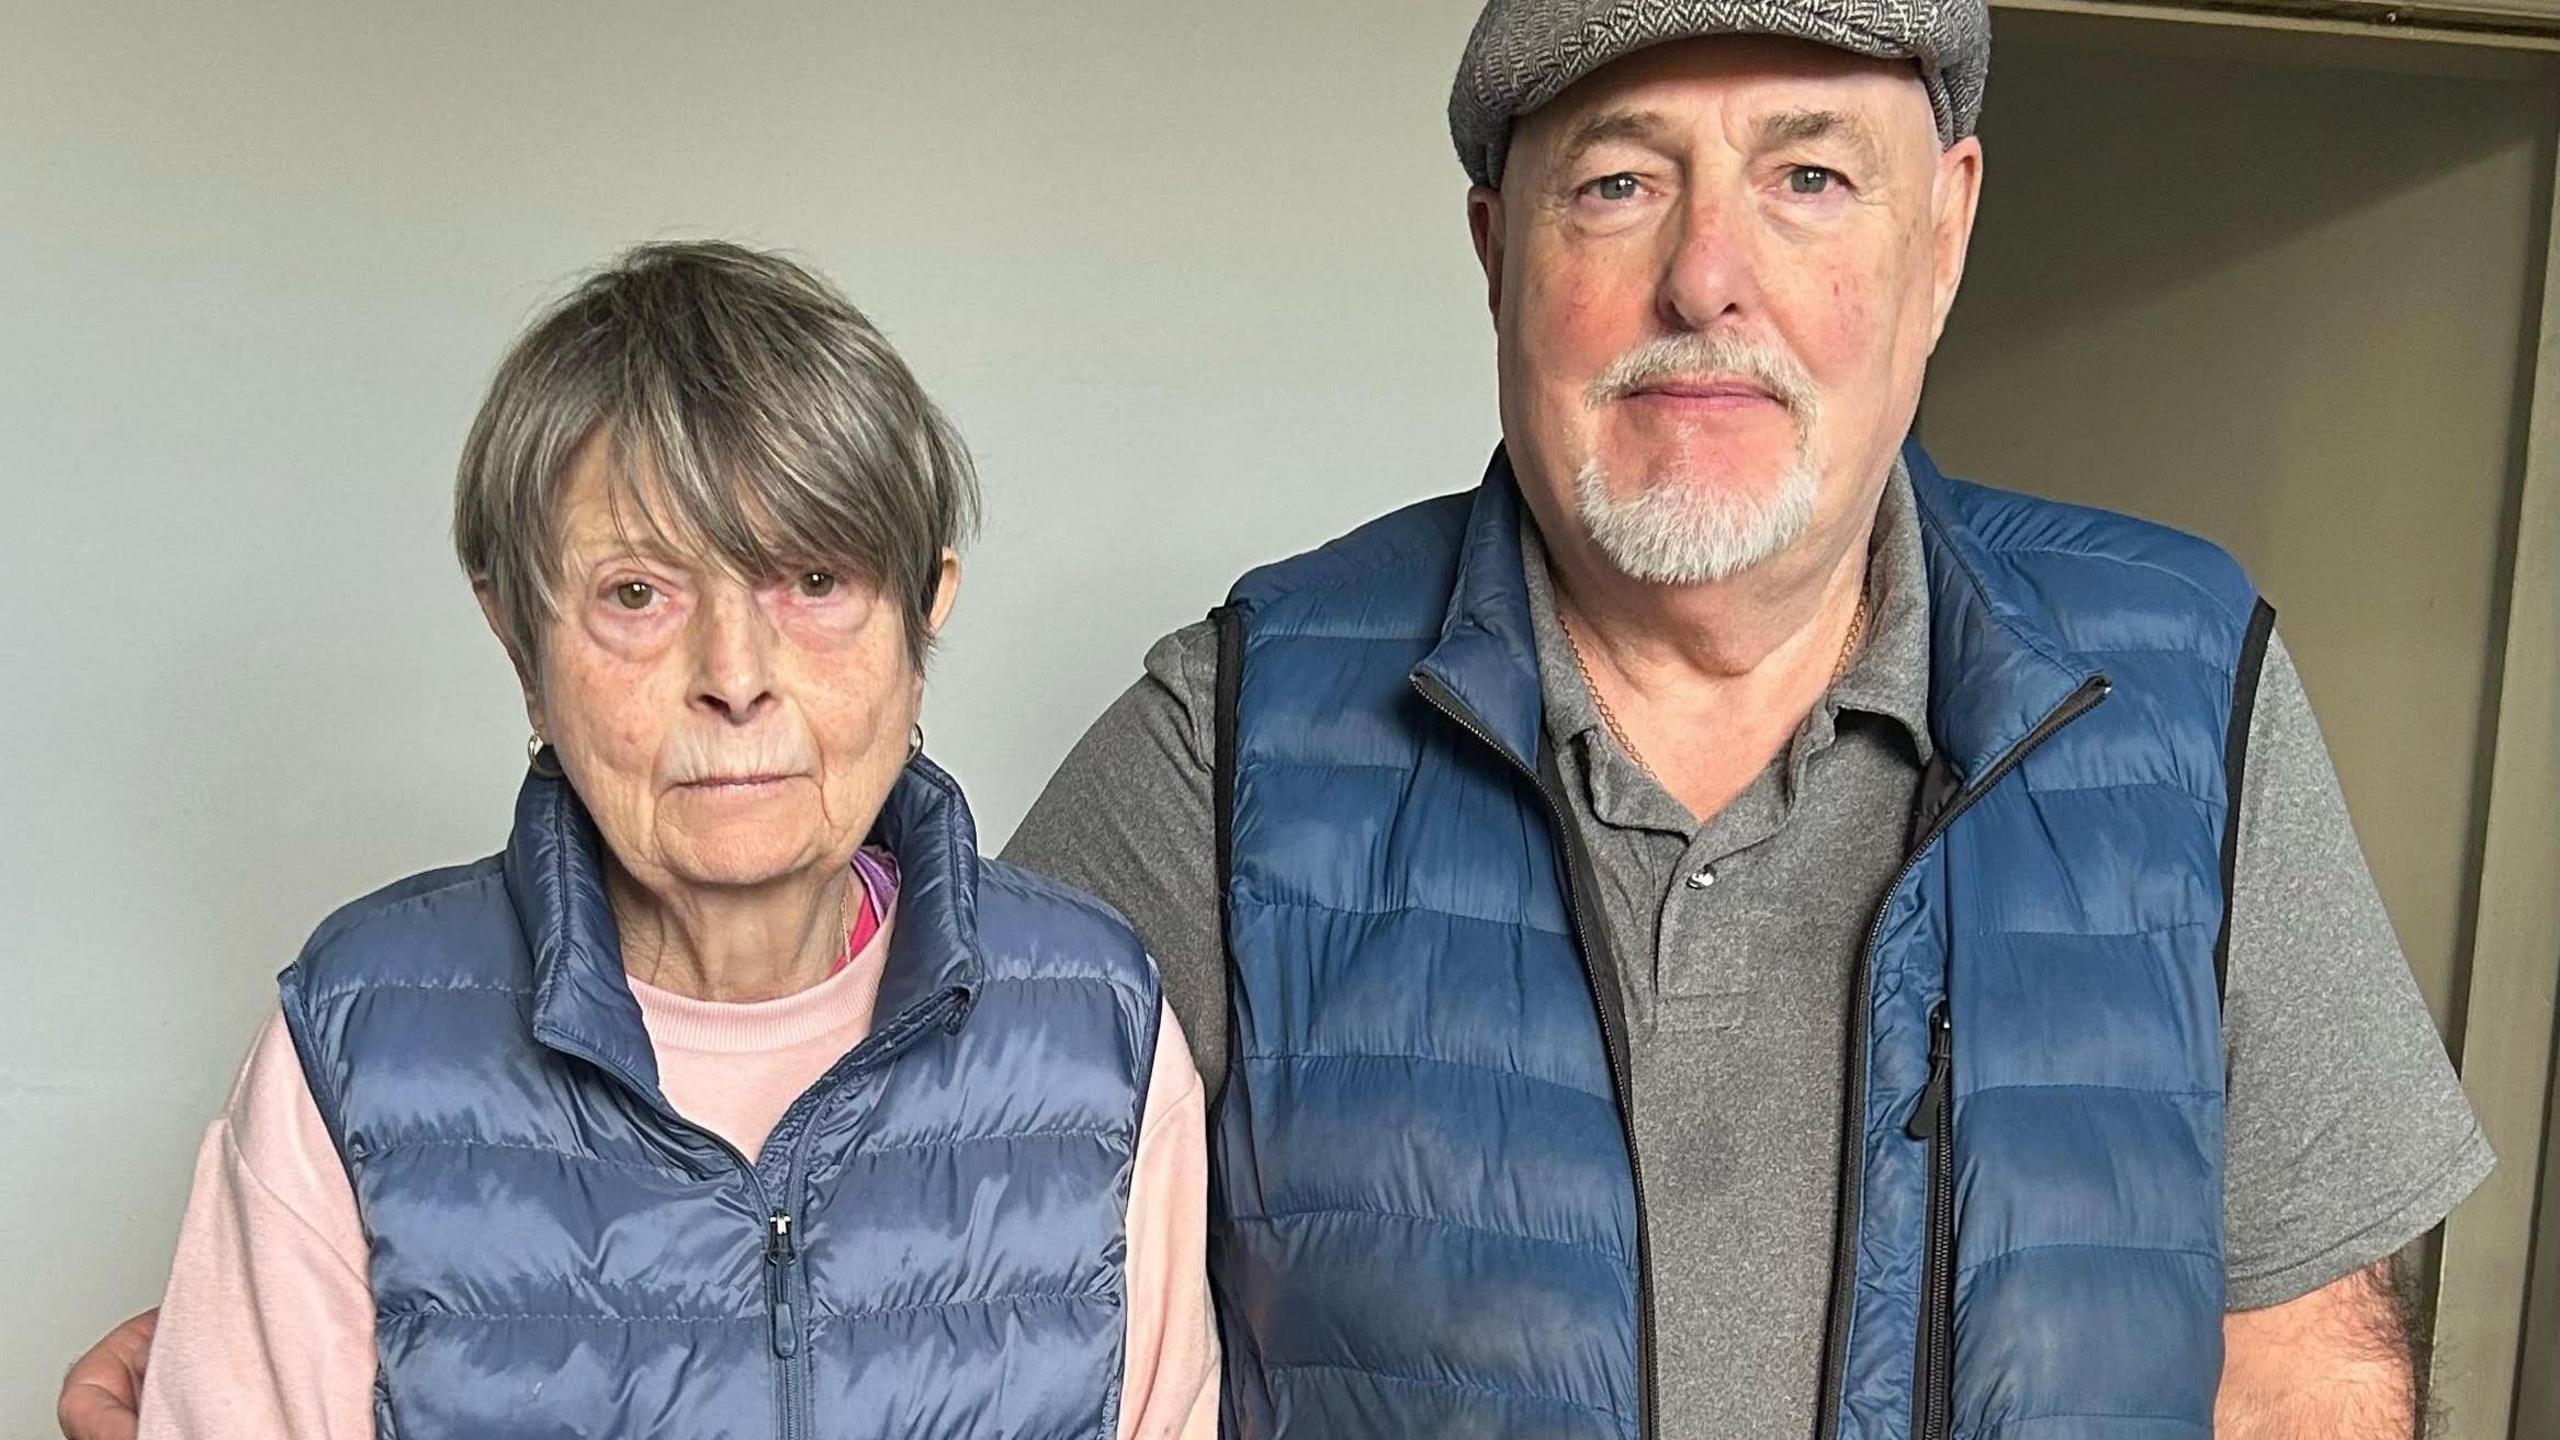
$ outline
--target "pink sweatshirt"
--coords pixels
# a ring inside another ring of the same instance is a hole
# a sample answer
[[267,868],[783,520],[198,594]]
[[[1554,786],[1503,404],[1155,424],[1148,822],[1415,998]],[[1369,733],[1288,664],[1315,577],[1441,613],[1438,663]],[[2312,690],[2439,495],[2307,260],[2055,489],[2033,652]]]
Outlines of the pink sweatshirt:
[[[371,1391],[376,1368],[366,1244],[355,1201],[279,1014],[259,1034],[228,1103],[203,1140],[146,1376],[140,1440],[258,1437],[262,1440],[362,1440],[375,1434]],[[1203,1089],[1170,1010],[1163,1017],[1127,1207],[1126,1354],[1118,1435],[1124,1440],[1215,1440],[1217,1349],[1206,1284]],[[886,869],[866,866],[865,878],[880,903],[876,927],[846,965],[814,987],[773,1001],[733,1004],[695,1000],[632,981],[661,1070],[662,1088],[677,1112],[753,1156],[789,1105],[868,1032],[894,918]]]

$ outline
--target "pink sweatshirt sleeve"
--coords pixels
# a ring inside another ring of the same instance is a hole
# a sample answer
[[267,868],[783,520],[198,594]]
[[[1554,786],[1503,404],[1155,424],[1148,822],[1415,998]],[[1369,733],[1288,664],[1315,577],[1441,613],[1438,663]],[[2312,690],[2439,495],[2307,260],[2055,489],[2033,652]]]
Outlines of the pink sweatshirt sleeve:
[[1217,1440],[1219,1354],[1206,1270],[1207,1173],[1203,1087],[1178,1023],[1169,1007],[1163,1014],[1135,1162],[1126,1224],[1128,1245],[1124,1274],[1129,1309],[1119,1440]]
[[281,1440],[364,1440],[374,1434],[371,1394],[375,1365],[366,1245],[350,1187],[305,1080],[280,1013],[261,1030],[223,1114],[210,1125],[202,1143],[145,1379],[139,1440],[196,1440],[200,1437],[277,1437]]

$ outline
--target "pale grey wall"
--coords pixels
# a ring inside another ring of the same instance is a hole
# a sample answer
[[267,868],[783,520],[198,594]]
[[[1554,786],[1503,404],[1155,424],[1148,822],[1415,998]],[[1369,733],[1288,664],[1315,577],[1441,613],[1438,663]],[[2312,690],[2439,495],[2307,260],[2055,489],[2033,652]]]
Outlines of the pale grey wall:
[[269,978],[330,906],[401,873],[486,852],[501,841],[524,730],[499,651],[481,630],[442,533],[452,457],[491,362],[531,309],[581,268],[634,239],[708,233],[798,249],[868,308],[959,420],[983,463],[990,509],[927,716],[934,750],[970,784],[988,838],[1004,836],[1077,730],[1130,678],[1149,639],[1206,611],[1236,572],[1411,498],[1473,483],[1494,433],[1490,345],[1441,112],[1471,0],[917,5],[296,4],[0,5],[0,672],[0,983],[0,1434],[47,1434],[52,1381],[77,1344],[157,1294],[195,1143],[272,996]]

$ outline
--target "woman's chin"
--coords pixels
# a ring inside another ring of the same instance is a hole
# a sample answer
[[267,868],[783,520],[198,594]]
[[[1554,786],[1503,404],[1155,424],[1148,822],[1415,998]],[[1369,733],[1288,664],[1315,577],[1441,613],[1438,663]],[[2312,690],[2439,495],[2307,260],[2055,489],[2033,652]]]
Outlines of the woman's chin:
[[674,825],[660,824],[659,847],[666,869],[688,883],[727,887],[754,886],[782,879],[808,866],[826,851],[814,815],[736,814],[723,816],[688,815]]

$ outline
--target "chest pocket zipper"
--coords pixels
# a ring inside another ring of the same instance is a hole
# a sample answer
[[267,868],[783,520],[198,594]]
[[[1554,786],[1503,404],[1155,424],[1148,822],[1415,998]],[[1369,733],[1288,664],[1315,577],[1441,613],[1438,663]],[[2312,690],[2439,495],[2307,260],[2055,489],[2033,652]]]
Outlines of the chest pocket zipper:
[[1927,1188],[1925,1258],[1917,1324],[1917,1344],[1913,1377],[1913,1440],[1945,1440],[1951,1430],[1951,1396],[1953,1363],[1954,1165],[1953,1158],[1952,1029],[1947,1007],[1942,999],[1930,1012],[1929,1073],[1924,1089],[1905,1126],[1906,1136],[1926,1143]]

